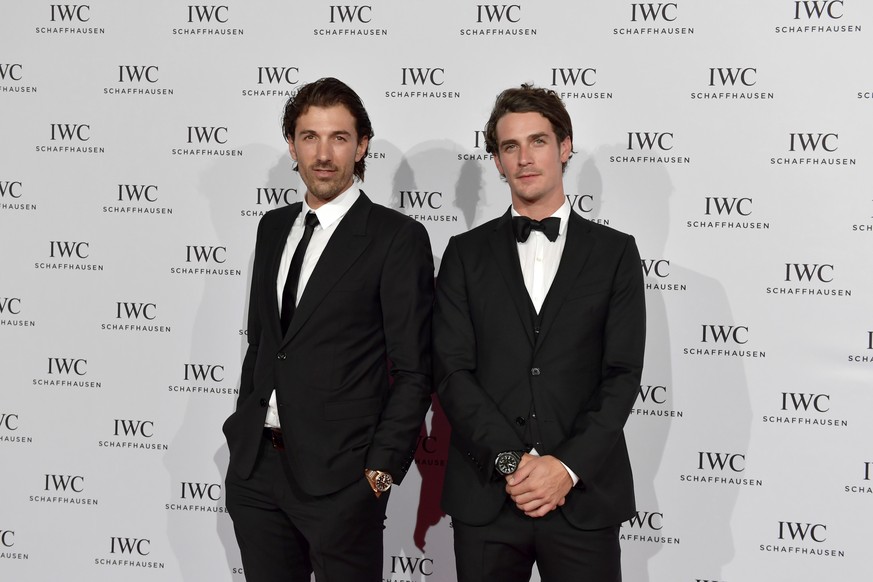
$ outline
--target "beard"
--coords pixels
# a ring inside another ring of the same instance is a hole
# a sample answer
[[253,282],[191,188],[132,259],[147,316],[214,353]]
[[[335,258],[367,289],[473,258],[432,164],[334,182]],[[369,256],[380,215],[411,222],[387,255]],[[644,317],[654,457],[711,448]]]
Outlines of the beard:
[[[299,171],[303,180],[307,187],[308,193],[321,202],[328,202],[346,190],[353,182],[354,168],[341,168],[331,164],[315,164],[308,168],[299,166]],[[330,174],[321,174],[321,170],[327,170]]]

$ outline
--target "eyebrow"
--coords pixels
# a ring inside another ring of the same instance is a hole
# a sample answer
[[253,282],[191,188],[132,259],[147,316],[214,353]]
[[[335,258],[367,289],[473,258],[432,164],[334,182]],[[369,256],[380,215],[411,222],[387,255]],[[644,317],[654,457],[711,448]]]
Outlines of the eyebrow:
[[[353,135],[349,131],[345,130],[337,130],[329,133],[330,136],[335,136],[340,135],[349,136]],[[316,134],[317,136],[318,131],[311,129],[303,129],[299,130],[299,135]]]
[[[528,141],[532,141],[541,138],[548,137],[548,132],[539,132],[527,136]],[[499,147],[512,144],[518,144],[518,140],[514,139],[507,139],[498,143]]]

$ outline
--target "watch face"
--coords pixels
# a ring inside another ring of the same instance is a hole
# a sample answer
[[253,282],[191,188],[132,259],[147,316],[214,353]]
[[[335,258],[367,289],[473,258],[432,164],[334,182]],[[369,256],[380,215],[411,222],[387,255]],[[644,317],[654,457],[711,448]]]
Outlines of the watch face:
[[508,475],[514,472],[518,466],[518,461],[517,456],[511,453],[502,453],[498,455],[496,462],[497,471],[504,475]]
[[375,478],[375,484],[378,491],[383,492],[387,491],[391,487],[393,480],[390,474],[383,472],[378,472]]

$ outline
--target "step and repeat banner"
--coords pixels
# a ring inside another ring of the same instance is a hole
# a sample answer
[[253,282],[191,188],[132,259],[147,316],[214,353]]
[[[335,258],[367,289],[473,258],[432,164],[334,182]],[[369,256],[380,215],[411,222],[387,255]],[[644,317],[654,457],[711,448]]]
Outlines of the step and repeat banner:
[[[635,469],[638,515],[621,527],[625,580],[637,582],[868,580],[873,532],[873,191],[873,3],[863,0],[549,1],[479,4],[474,1],[370,0],[365,4],[253,0],[195,4],[166,0],[54,4],[47,1],[1,0],[0,13],[0,576],[4,581],[244,581],[244,574],[224,502],[223,480],[228,456],[220,427],[234,407],[246,337],[247,289],[258,220],[267,210],[300,200],[304,188],[293,168],[278,122],[284,100],[304,82],[335,75],[360,92],[375,126],[363,188],[371,198],[420,220],[429,230],[437,266],[448,239],[506,211],[510,196],[484,147],[483,128],[497,92],[527,81],[557,91],[575,121],[575,152],[564,179],[572,209],[588,219],[636,235],[642,257],[648,305],[647,365],[627,430]],[[414,468],[392,495],[385,537],[384,582],[448,582],[455,579],[450,520],[438,507],[450,427],[436,403],[423,425]]]

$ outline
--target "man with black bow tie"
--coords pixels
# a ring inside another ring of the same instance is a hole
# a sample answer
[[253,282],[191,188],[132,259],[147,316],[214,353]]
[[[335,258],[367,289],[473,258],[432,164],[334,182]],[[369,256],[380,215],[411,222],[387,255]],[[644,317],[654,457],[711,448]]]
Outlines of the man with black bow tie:
[[523,85],[500,93],[485,129],[486,148],[510,189],[512,207],[502,216],[450,240],[439,271],[434,318],[434,369],[437,392],[453,430],[443,496],[443,509],[453,517],[457,569],[459,582],[528,581],[535,561],[544,582],[575,580],[613,582],[621,580],[619,526],[635,512],[632,475],[623,430],[639,389],[645,340],[644,285],[638,252],[633,237],[587,221],[572,212],[563,190],[563,173],[572,154],[572,125],[563,103],[553,91]]

